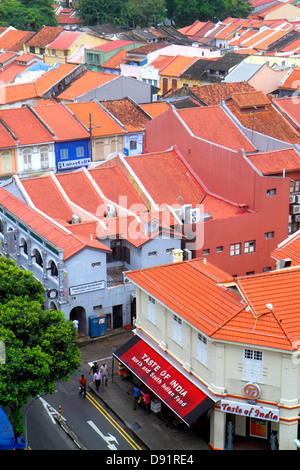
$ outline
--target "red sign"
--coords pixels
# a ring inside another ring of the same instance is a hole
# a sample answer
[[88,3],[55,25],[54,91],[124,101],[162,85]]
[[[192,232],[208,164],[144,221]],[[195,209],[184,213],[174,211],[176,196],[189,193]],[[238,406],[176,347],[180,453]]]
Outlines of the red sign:
[[184,421],[189,425],[193,422],[203,413],[211,407],[214,403],[210,398],[159,354],[139,337],[135,336],[127,343],[113,354],[145,384],[145,385],[180,417]]

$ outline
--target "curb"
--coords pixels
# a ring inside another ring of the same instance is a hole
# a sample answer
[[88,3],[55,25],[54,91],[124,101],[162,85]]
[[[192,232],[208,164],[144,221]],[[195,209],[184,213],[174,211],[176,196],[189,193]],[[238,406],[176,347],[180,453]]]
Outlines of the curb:
[[60,418],[59,416],[55,415],[54,417],[57,422],[66,433],[70,437],[80,450],[87,450],[81,443],[77,437],[69,427],[66,422],[66,421]]

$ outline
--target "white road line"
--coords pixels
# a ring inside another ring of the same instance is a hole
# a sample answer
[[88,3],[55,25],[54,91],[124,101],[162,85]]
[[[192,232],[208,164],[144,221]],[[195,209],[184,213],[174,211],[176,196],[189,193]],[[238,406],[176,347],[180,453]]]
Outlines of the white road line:
[[113,450],[118,450],[117,447],[111,442],[115,442],[118,446],[119,444],[116,438],[112,434],[108,433],[108,436],[105,436],[91,420],[86,422],[100,435],[100,436],[107,444],[108,449]]
[[109,356],[109,357],[102,358],[88,363],[88,364],[91,368],[94,363],[94,362],[98,362],[96,363],[100,362],[110,359],[112,359],[113,356]]

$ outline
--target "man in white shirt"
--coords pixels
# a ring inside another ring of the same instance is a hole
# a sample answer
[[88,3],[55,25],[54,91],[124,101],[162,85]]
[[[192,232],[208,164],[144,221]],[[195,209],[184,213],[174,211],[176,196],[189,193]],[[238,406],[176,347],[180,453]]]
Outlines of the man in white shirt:
[[107,365],[104,363],[100,368],[100,373],[102,377],[102,385],[106,385],[107,387],[108,381],[108,377],[109,373]]

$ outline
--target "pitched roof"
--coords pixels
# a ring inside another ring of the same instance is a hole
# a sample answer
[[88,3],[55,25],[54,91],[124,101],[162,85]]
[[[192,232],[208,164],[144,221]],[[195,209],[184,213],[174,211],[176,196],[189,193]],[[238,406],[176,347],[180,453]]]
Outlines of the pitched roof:
[[58,99],[63,100],[67,100],[72,101],[78,97],[83,95],[88,92],[95,89],[108,82],[115,79],[116,77],[114,74],[97,72],[90,70],[86,70],[82,75],[72,82],[68,88],[58,95]]
[[246,92],[255,91],[254,87],[245,82],[225,83],[223,82],[218,84],[212,84],[199,86],[195,85],[188,88],[193,94],[196,97],[201,100],[201,102],[207,105],[215,105],[220,104],[221,101],[234,93],[239,92],[245,91]]
[[97,240],[91,241],[74,236],[72,233],[59,226],[47,218],[42,215],[34,209],[28,206],[23,202],[2,188],[0,188],[0,205],[12,214],[19,218],[21,220],[33,230],[47,239],[51,243],[58,248],[63,250],[63,255],[65,260],[69,258],[86,247],[87,246],[107,251],[111,251]]
[[225,286],[232,285],[232,279],[223,272],[213,267],[204,258],[127,272],[126,276],[158,301],[202,332],[214,339],[236,343],[290,351],[296,350],[300,335],[300,319],[298,314],[300,298],[300,292],[298,287],[300,280],[300,267],[237,278],[236,284],[240,292]]
[[26,46],[45,48],[48,44],[52,42],[62,33],[63,29],[59,27],[43,26],[30,38],[30,39],[26,41]]
[[0,118],[16,136],[18,145],[38,144],[41,143],[53,142],[53,138],[50,132],[46,128],[33,114],[28,108],[24,107],[19,107],[21,108],[0,109]]
[[67,50],[84,34],[82,32],[68,31],[62,31],[62,33],[46,46],[50,48],[52,49]]
[[[206,265],[203,259],[197,259],[189,261],[171,264],[127,272],[126,274],[129,279],[151,294],[151,296],[158,300],[208,336],[212,335],[215,330],[233,315],[241,311],[244,307],[244,305],[236,294],[219,285],[220,281],[231,280],[230,276],[227,277],[226,273],[210,265],[208,262]],[[205,296],[198,294],[205,291]]]
[[164,112],[169,109],[170,104],[168,102],[156,101],[157,102],[139,104],[139,106],[143,109],[153,118],[157,117],[158,116]]
[[115,54],[109,59],[102,64],[102,70],[106,69],[104,68],[109,68],[120,69],[121,64],[123,63],[126,57],[127,51],[128,50],[122,49]]
[[278,88],[281,89],[285,89],[296,90],[300,88],[300,68],[291,68],[287,74],[281,82],[279,83]]
[[263,175],[278,174],[282,175],[284,171],[288,172],[289,171],[300,170],[300,155],[295,148],[288,148],[274,151],[266,152],[261,152],[247,156],[253,164]]
[[151,119],[135,102],[128,97],[122,99],[114,100],[101,101],[100,104],[122,123],[128,132],[132,132],[141,131],[149,120]]
[[91,101],[90,102],[70,103],[66,104],[66,107],[89,129],[91,125],[91,133],[92,137],[95,137],[109,135],[124,134],[125,130],[104,110],[95,102]]
[[201,107],[177,110],[178,114],[189,128],[194,135],[203,139],[234,150],[238,150],[242,148],[247,152],[255,152],[255,148],[248,139],[237,127],[220,106],[205,106]]
[[298,96],[291,96],[289,97],[285,97],[281,98],[273,99],[273,102],[278,109],[285,115],[296,128],[300,129],[300,124],[299,107],[298,109],[299,104],[299,100]]
[[88,130],[82,125],[78,121],[67,108],[66,108],[60,103],[56,103],[58,104],[41,105],[32,108],[35,113],[49,126],[54,133],[54,141],[64,141],[82,139],[89,139],[90,136]]
[[272,252],[271,256],[278,261],[286,259],[291,259],[291,266],[300,266],[300,232],[299,230],[293,234],[277,246],[275,250]]
[[300,142],[300,135],[276,109],[262,92],[253,92],[251,93],[236,93],[226,100],[226,105],[235,117],[240,121],[242,125],[257,132],[270,136],[285,142],[294,143]]
[[197,60],[198,59],[194,57],[190,57],[180,56],[178,55],[174,57],[163,67],[159,69],[159,74],[163,76],[180,77],[183,72]]
[[12,30],[10,29],[5,32],[0,38],[0,49],[2,49],[6,51],[13,51],[18,52],[22,50],[23,50],[23,44],[31,38],[34,34],[34,32],[26,31]]

